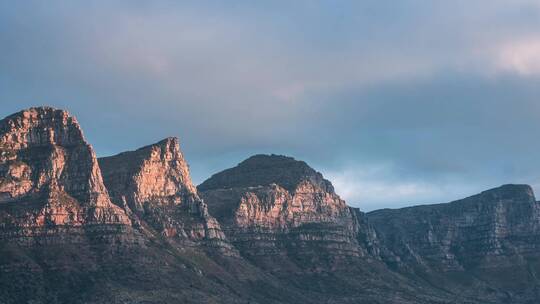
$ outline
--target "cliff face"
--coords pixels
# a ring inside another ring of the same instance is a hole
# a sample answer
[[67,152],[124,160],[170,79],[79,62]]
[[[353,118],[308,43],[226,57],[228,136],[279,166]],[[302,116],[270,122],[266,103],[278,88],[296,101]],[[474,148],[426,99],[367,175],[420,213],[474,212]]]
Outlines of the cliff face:
[[[122,269],[121,266],[110,268],[106,266],[117,252],[132,245],[137,245],[140,240],[131,229],[131,222],[122,209],[111,203],[103,182],[98,164],[93,149],[85,140],[76,119],[64,111],[46,107],[25,110],[0,120],[0,303],[67,303],[76,298],[75,289],[84,293],[91,289],[104,268],[108,271]],[[116,264],[123,265],[121,260],[114,259]]]
[[[210,212],[219,220],[227,237],[245,259],[265,272],[278,278],[285,288],[296,288],[311,298],[309,302],[378,303],[445,303],[444,297],[428,286],[407,280],[390,270],[380,259],[381,249],[377,235],[365,214],[354,208],[350,208],[335,192],[330,182],[304,162],[289,157],[274,155],[256,155],[242,162],[237,166],[214,175],[198,187],[201,197],[207,202]],[[453,301],[458,304],[461,300],[458,295]]]
[[465,199],[445,204],[419,206],[393,210],[387,209],[368,213],[369,220],[375,227],[382,242],[400,257],[400,263],[415,263],[422,266],[439,268],[444,271],[455,270],[464,270],[477,267],[498,267],[502,264],[524,262],[524,257],[530,255],[540,255],[540,209],[540,204],[536,202],[531,187],[524,185],[506,185]]
[[111,202],[104,185],[93,149],[85,140],[77,121],[66,112],[50,108],[32,108],[12,115],[0,121],[0,225],[2,237],[30,236],[61,227],[79,227],[87,224],[130,225],[130,221],[123,211]]
[[[92,148],[85,140],[80,127],[75,118],[64,111],[41,106],[22,111],[0,121],[0,303],[194,303],[219,301],[237,303],[236,296],[239,292],[248,293],[240,281],[232,276],[201,250],[192,250],[188,247],[174,246],[158,237],[150,237],[134,216],[112,203],[102,179],[101,171]],[[187,212],[180,212],[179,217],[164,212],[161,222],[180,222],[191,227],[188,231],[192,237],[220,238],[219,224],[208,215],[189,180],[185,161],[172,159],[178,148],[173,139],[162,143],[159,157],[153,154],[156,149],[152,148],[151,157],[143,170],[152,171],[156,159],[163,157],[163,162],[178,166],[168,171],[160,171],[141,176],[136,190],[137,196],[126,196],[126,202],[141,203],[151,199],[163,206],[185,204]],[[231,264],[246,276],[252,276],[253,269],[222,257],[225,265]]]
[[167,138],[155,144],[144,147],[134,151],[121,153],[114,156],[101,158],[98,160],[108,189],[112,198],[126,203],[133,211],[143,211],[145,202],[151,201],[159,205],[178,204],[184,200],[193,200],[197,198],[196,191],[190,179],[188,167],[180,151],[178,139],[174,138]]
[[190,177],[188,166],[180,150],[178,138],[167,138],[155,144],[144,147],[137,150],[99,159],[106,185],[114,202],[125,209],[143,229],[147,227],[167,237],[195,241],[204,241],[208,244],[223,247],[231,247],[227,244],[219,223],[208,212],[206,204],[200,199]]
[[380,241],[387,250],[384,259],[391,265],[400,271],[417,273],[432,279],[437,285],[444,284],[449,289],[459,289],[461,293],[493,297],[494,301],[502,300],[513,302],[534,301],[540,285],[538,278],[540,274],[540,203],[536,202],[532,189],[525,185],[507,185],[489,190],[465,199],[445,204],[419,206],[393,210],[386,209],[368,213],[368,219],[375,228]]
[[169,138],[140,149],[97,160],[92,148],[85,140],[77,121],[65,111],[42,107],[19,112],[0,121],[0,303],[377,303],[537,303],[540,295],[540,206],[528,185],[507,185],[455,202],[365,213],[350,207],[335,193],[331,183],[305,163],[289,157],[273,155],[255,155],[232,168],[216,174],[195,189],[177,138]]
[[264,264],[270,260],[274,260],[269,267],[275,267],[275,261],[282,261],[282,267],[298,267],[306,269],[331,268],[337,266],[338,261],[350,257],[358,257],[367,255],[365,248],[359,245],[357,236],[358,222],[352,211],[335,192],[330,182],[324,179],[321,174],[312,169],[305,163],[289,157],[273,155],[258,155],[245,160],[236,167],[216,174],[199,186],[200,193],[207,203],[210,211],[222,224],[228,237],[244,256]]
[[[258,266],[276,273],[284,273],[282,280],[309,288],[301,283],[333,285],[325,278],[313,278],[313,274],[320,273],[339,275],[331,279],[340,285],[361,288],[351,281],[362,276],[369,287],[381,286],[381,280],[391,283],[386,288],[396,290],[413,283],[413,289],[428,295],[432,292],[440,297],[429,301],[437,302],[442,298],[454,303],[534,303],[540,292],[540,204],[536,202],[532,189],[524,185],[507,185],[452,203],[411,207],[395,210],[385,209],[364,214],[357,209],[348,207],[334,192],[332,185],[306,164],[287,157],[259,155],[248,159],[236,167],[216,174],[199,186],[200,193],[223,226],[226,234],[242,255]],[[331,293],[336,291],[329,288],[326,292]],[[380,262],[386,264],[388,268],[381,266]]]

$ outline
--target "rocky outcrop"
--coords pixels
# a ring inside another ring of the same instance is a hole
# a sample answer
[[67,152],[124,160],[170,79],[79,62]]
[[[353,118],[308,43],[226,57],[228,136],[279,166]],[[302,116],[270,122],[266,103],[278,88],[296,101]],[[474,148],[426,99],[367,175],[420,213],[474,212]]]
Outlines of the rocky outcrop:
[[387,247],[392,249],[395,255],[400,257],[400,263],[407,265],[414,263],[420,265],[439,268],[444,271],[455,270],[463,270],[475,267],[497,267],[504,263],[524,261],[523,257],[531,254],[540,256],[540,203],[536,202],[532,189],[526,185],[506,185],[454,202],[445,204],[417,206],[401,209],[385,209],[368,213],[369,219],[379,233],[379,238]]
[[204,241],[205,244],[227,249],[232,252],[232,248],[227,242],[218,222],[208,212],[206,204],[199,198],[196,187],[192,184],[187,163],[180,150],[178,138],[167,138],[157,143],[141,148],[135,151],[121,153],[115,156],[100,158],[99,163],[102,169],[105,183],[114,202],[125,209],[142,228],[148,228],[166,237],[198,242]]
[[[260,267],[278,273],[285,273],[289,284],[302,284],[289,279],[296,276],[303,282],[333,284],[322,277],[313,280],[313,273],[330,273],[340,276],[331,278],[339,284],[359,288],[351,279],[362,277],[367,285],[374,286],[386,281],[388,289],[399,290],[411,283],[418,292],[437,295],[433,302],[445,299],[453,303],[534,303],[540,291],[540,203],[536,202],[531,187],[523,185],[506,185],[453,203],[412,207],[394,210],[386,209],[364,214],[357,209],[348,207],[335,193],[330,183],[304,163],[288,157],[272,155],[258,155],[244,161],[234,168],[218,173],[199,186],[200,193],[223,226],[226,233],[242,255]],[[387,267],[380,266],[381,260]]]
[[80,227],[91,229],[108,228],[131,225],[130,220],[123,211],[111,202],[102,180],[99,166],[92,147],[86,142],[76,119],[64,111],[46,107],[28,109],[7,117],[0,121],[0,238],[18,238],[24,241],[28,237],[53,233],[59,229],[64,229]]
[[[389,269],[380,259],[381,247],[376,233],[365,214],[354,208],[349,207],[335,192],[331,183],[304,162],[289,157],[276,155],[256,155],[231,168],[214,175],[198,187],[201,196],[209,206],[209,211],[219,220],[228,238],[240,252],[241,256],[266,272],[277,277],[284,286],[297,288],[312,298],[309,302],[394,303],[445,303],[445,295],[427,285],[409,281]],[[454,296],[453,303],[463,302],[459,296]]]
[[[0,303],[190,303],[213,302],[246,303],[237,299],[240,289],[245,294],[249,293],[238,279],[233,277],[203,251],[172,245],[157,238],[152,238],[120,207],[112,203],[102,179],[101,171],[92,148],[86,141],[77,120],[65,111],[47,107],[28,109],[7,117],[0,122]],[[200,228],[201,222],[199,218],[207,215],[206,209],[197,197],[191,182],[181,182],[187,188],[180,193],[191,200],[190,213],[181,213],[189,219],[174,218],[175,221],[194,221],[192,233],[206,236],[220,230],[211,228],[218,223],[211,220],[203,221],[206,226]],[[244,266],[241,261],[227,260],[223,257],[225,265],[243,272],[246,277],[255,276],[253,267]],[[165,197],[171,194],[170,184],[164,184],[163,194],[157,187],[139,191],[148,197]],[[168,221],[169,214],[164,214],[164,221]]]
[[[249,240],[236,239],[247,252],[277,259],[246,260],[228,243],[216,219],[211,216],[190,180],[188,167],[180,151],[177,138],[170,138],[140,149],[97,161],[91,147],[85,140],[77,121],[65,111],[44,107],[29,109],[8,117],[0,122],[0,303],[293,303],[326,303],[337,300],[372,303],[389,296],[403,303],[428,303],[437,298],[428,291],[417,297],[410,289],[401,287],[402,281],[384,268],[382,262],[375,265],[346,263],[347,258],[368,258],[368,251],[361,249],[360,240],[355,231],[366,225],[365,216],[349,207],[336,195],[328,182],[304,164],[292,171],[291,183],[260,184],[251,196],[242,195],[247,209],[238,210],[239,236],[252,239],[254,251],[249,251]],[[338,264],[356,270],[349,275],[332,272]],[[274,275],[273,266],[294,271],[279,275]],[[278,254],[265,254],[264,244]],[[371,233],[361,240],[370,240]]]
[[386,209],[368,213],[368,219],[375,228],[380,241],[385,249],[384,260],[395,269],[407,273],[415,273],[446,289],[456,289],[461,293],[496,301],[520,302],[535,301],[540,285],[540,266],[538,262],[540,258],[540,203],[536,202],[532,189],[526,185],[505,185],[464,199],[445,204],[417,206],[394,210]]
[[[92,148],[85,140],[77,120],[64,111],[46,107],[23,110],[0,121],[0,303],[247,303],[240,295],[248,295],[246,299],[282,298],[294,295],[287,292],[274,296],[279,282],[264,278],[265,292],[254,293],[248,288],[259,284],[261,274],[256,268],[233,256],[222,255],[212,258],[205,251],[177,243],[165,242],[165,238],[151,237],[141,223],[130,220],[138,218],[112,203],[102,179],[101,171]],[[152,155],[144,168],[149,174],[142,174],[135,196],[125,195],[126,205],[133,203],[133,213],[138,213],[137,202],[144,208],[146,201],[152,200],[158,207],[152,208],[159,223],[170,223],[166,234],[186,233],[190,237],[222,241],[218,223],[208,215],[206,207],[198,197],[187,173],[187,165],[179,157],[176,139],[170,139],[160,144],[160,156]],[[186,206],[174,214],[165,211],[170,204]],[[163,171],[152,172],[156,167],[152,161],[161,162]],[[177,230],[176,222],[189,229]],[[248,278],[251,282],[247,285],[239,277]],[[220,250],[225,247],[218,244],[213,249]]]
[[304,162],[278,155],[256,155],[229,169],[214,175],[197,188],[192,184],[188,167],[176,138],[169,138],[140,149],[97,160],[91,146],[86,142],[76,119],[64,111],[41,106],[22,111],[0,120],[0,303],[356,303],[537,303],[540,295],[540,207],[530,187],[525,185],[507,185],[455,202],[365,213],[350,207],[335,193],[331,183]]
[[[362,215],[351,210],[335,192],[330,182],[324,179],[322,175],[311,168],[304,162],[289,157],[274,155],[256,155],[242,162],[236,167],[216,174],[201,184],[198,188],[202,196],[207,203],[210,211],[222,224],[228,237],[244,256],[264,264],[271,260],[291,263],[285,267],[316,268],[331,268],[336,266],[339,260],[354,257],[367,256],[367,250],[359,245],[357,231],[360,226]],[[277,267],[273,261],[269,267]]]

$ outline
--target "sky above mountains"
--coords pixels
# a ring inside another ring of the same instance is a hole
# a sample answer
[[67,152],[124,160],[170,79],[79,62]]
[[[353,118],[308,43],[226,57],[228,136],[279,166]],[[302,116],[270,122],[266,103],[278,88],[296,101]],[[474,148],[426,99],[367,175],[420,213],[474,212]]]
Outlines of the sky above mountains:
[[256,153],[286,154],[308,162],[334,183],[337,191],[349,204],[365,210],[450,201],[505,183],[528,183],[540,191],[540,143],[536,137],[540,128],[540,2],[528,0],[452,1],[272,1],[265,3],[249,1],[161,1],[0,1],[0,117],[30,106],[49,105],[67,109],[79,119],[87,138],[101,157],[144,146],[169,136],[178,136],[196,184]]

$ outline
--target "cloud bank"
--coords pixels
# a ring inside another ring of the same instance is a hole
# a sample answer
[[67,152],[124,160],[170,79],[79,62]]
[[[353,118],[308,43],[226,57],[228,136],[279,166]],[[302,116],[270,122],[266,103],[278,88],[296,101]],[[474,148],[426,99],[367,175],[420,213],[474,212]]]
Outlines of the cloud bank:
[[321,2],[307,1],[259,3],[245,2],[172,2],[150,3],[141,1],[109,2],[58,1],[0,2],[0,100],[3,116],[32,105],[47,104],[69,109],[80,121],[99,155],[108,155],[141,146],[168,136],[179,136],[196,183],[217,171],[231,166],[254,153],[280,153],[302,158],[329,177],[346,201],[365,210],[453,200],[504,183],[528,183],[540,189],[540,162],[536,156],[540,146],[536,138],[540,125],[540,6],[537,1],[476,1],[428,2],[410,1],[363,1]]

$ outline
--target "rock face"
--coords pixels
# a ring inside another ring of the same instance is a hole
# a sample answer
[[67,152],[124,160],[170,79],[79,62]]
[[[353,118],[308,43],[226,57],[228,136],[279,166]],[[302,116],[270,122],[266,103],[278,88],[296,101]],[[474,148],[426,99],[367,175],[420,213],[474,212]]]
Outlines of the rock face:
[[[246,303],[237,299],[239,294],[249,294],[246,286],[201,250],[173,246],[159,237],[151,237],[120,207],[112,203],[102,179],[101,171],[92,148],[85,140],[76,119],[64,111],[46,107],[39,107],[22,111],[0,120],[0,303],[192,303],[211,302]],[[193,221],[190,231],[196,237],[203,236],[207,239],[213,233],[220,234],[217,222],[209,217],[186,174],[184,162],[178,165],[179,172],[174,181],[156,181],[150,188],[140,189],[138,199],[163,198],[160,204],[165,205],[180,198],[189,202],[189,213],[181,213],[188,219],[169,219],[166,213],[161,221]],[[219,261],[242,273],[256,284],[257,273],[254,268],[228,257],[218,255]],[[162,145],[168,148],[162,151],[167,159],[175,150],[174,140],[169,140]],[[267,280],[269,290],[275,290],[276,283]],[[148,178],[160,179],[159,173]],[[132,197],[126,196],[126,203]]]
[[85,140],[77,121],[65,111],[42,106],[22,111],[0,121],[0,303],[281,303],[524,303],[538,303],[540,298],[540,205],[528,185],[507,185],[455,202],[365,213],[350,207],[335,193],[331,183],[305,163],[289,157],[273,155],[256,155],[229,169],[214,175],[197,188],[192,184],[188,167],[176,138],[169,138],[140,149],[97,160],[92,148]]
[[[523,185],[506,185],[453,203],[412,207],[394,210],[386,209],[364,214],[357,209],[349,208],[335,193],[330,183],[304,163],[288,157],[272,155],[258,155],[244,161],[236,167],[216,174],[199,186],[200,193],[223,226],[226,234],[243,255],[258,266],[276,273],[285,273],[289,284],[300,284],[289,278],[296,277],[301,281],[316,285],[322,282],[327,286],[333,284],[321,277],[313,279],[313,273],[327,273],[338,274],[340,279],[332,278],[341,285],[361,289],[349,279],[363,277],[368,286],[381,286],[380,281],[371,274],[376,273],[384,282],[395,282],[386,286],[390,290],[397,290],[413,283],[415,292],[435,296],[427,302],[447,301],[454,303],[532,303],[538,300],[540,291],[540,203],[536,202],[531,187]],[[382,260],[389,268],[379,266]],[[406,277],[394,277],[392,273]]]
[[291,267],[310,268],[318,269],[336,266],[336,262],[343,258],[365,256],[368,252],[358,243],[357,232],[360,223],[354,213],[335,192],[330,182],[324,179],[322,175],[311,168],[305,163],[289,157],[274,155],[256,155],[242,162],[236,167],[216,174],[201,184],[198,188],[204,200],[208,203],[210,212],[217,217],[222,224],[227,235],[244,256],[262,263],[270,262],[265,260],[274,260],[269,267],[275,268],[275,261],[289,262]]
[[532,189],[526,185],[505,185],[461,200],[445,204],[419,206],[393,210],[386,209],[368,213],[369,222],[374,226],[380,241],[387,250],[384,258],[389,264],[400,271],[418,274],[447,289],[454,289],[463,294],[479,297],[496,302],[534,302],[538,300],[540,267],[540,203],[536,202]]
[[[350,208],[335,192],[331,183],[304,162],[289,157],[276,155],[256,155],[231,168],[214,175],[198,187],[200,194],[208,205],[210,212],[219,220],[228,238],[244,258],[267,273],[277,277],[286,289],[291,287],[298,288],[311,297],[310,302],[377,303],[445,303],[444,296],[424,285],[408,281],[392,271],[381,261],[379,240],[366,215],[355,208]],[[454,298],[454,304],[461,301],[459,296]]]
[[205,241],[206,244],[229,248],[219,224],[208,212],[206,204],[199,198],[196,187],[192,183],[189,172],[188,166],[180,150],[178,138],[167,138],[157,143],[141,148],[135,151],[126,152],[113,156],[98,159],[106,185],[114,202],[125,209],[143,228],[147,227],[167,237],[196,241]]
[[76,120],[64,111],[43,107],[45,108],[32,108],[12,115],[0,121],[0,235],[5,238],[30,236],[61,227],[80,227],[86,224],[131,225],[130,220],[121,209],[111,203],[102,179],[99,166],[92,148],[85,140]]

